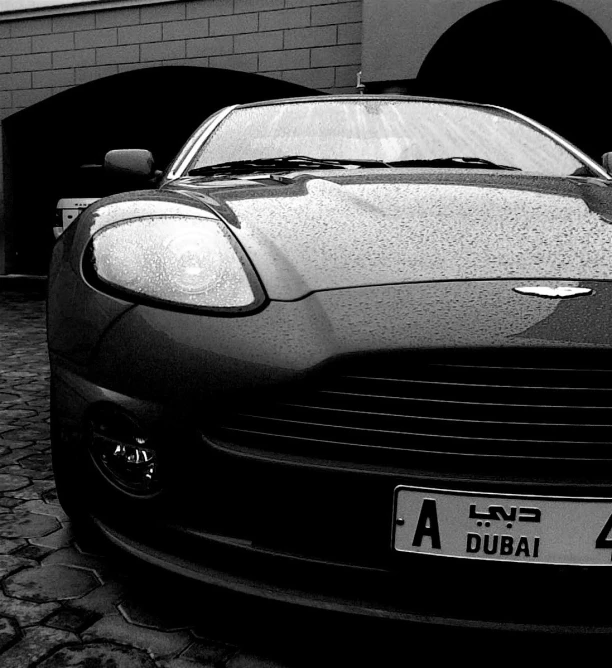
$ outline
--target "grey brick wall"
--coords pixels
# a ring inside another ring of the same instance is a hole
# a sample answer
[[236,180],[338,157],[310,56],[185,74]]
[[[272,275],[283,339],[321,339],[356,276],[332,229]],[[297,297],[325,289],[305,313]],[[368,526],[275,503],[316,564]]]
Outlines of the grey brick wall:
[[127,70],[170,64],[218,67],[257,73],[331,92],[353,92],[357,73],[361,66],[362,0],[187,0],[181,1],[0,22],[0,119],[18,110],[72,86]]

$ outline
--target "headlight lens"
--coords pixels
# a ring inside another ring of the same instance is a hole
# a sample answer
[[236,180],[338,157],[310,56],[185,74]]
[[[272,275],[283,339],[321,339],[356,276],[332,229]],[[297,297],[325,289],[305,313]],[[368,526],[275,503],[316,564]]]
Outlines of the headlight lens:
[[185,305],[224,309],[238,309],[253,305],[257,300],[246,268],[237,253],[233,239],[217,220],[184,216],[150,216],[130,220],[105,227],[95,234],[92,241],[93,269],[99,278],[111,285],[152,298]]

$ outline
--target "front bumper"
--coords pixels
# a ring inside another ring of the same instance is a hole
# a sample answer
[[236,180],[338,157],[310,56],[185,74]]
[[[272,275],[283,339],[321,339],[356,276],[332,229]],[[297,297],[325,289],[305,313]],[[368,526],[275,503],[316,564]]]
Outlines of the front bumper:
[[[198,581],[284,602],[354,614],[406,620],[417,623],[511,630],[539,630],[581,633],[612,632],[612,617],[593,599],[611,577],[609,569],[470,561],[394,553],[391,546],[392,534],[393,491],[397,485],[440,486],[440,479],[427,470],[411,471],[385,466],[371,468],[286,458],[227,447],[204,438],[195,421],[187,422],[183,414],[171,414],[166,407],[112,392],[61,368],[54,360],[55,398],[63,428],[62,446],[70,449],[79,464],[80,499],[104,535],[120,549],[149,563]],[[138,500],[113,487],[94,466],[86,450],[82,426],[91,407],[100,404],[118,406],[152,428],[172,447],[175,462],[168,488],[158,497]],[[547,493],[551,490],[524,480],[475,480],[466,475],[447,476],[444,487],[477,491]],[[586,495],[585,487],[575,486],[576,495]],[[569,480],[562,482],[566,491],[571,487]]]
[[437,568],[423,560],[400,564],[391,572],[337,564],[307,561],[290,555],[264,551],[216,536],[200,534],[188,549],[188,540],[166,540],[158,534],[134,535],[133,528],[125,532],[96,519],[97,526],[110,542],[125,552],[154,566],[201,583],[280,602],[340,613],[404,621],[422,625],[507,631],[536,632],[584,635],[612,634],[612,615],[603,613],[594,593],[607,584],[607,576],[602,578],[584,568],[579,572],[556,568],[544,573],[520,573],[524,566],[507,564],[481,564],[476,567]]

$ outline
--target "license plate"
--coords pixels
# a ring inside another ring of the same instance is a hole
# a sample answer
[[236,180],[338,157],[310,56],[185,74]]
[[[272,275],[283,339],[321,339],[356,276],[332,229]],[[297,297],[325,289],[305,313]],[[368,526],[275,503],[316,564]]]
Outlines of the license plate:
[[394,531],[393,546],[396,551],[469,559],[569,565],[612,565],[612,498],[585,498],[501,495],[399,486],[395,491]]

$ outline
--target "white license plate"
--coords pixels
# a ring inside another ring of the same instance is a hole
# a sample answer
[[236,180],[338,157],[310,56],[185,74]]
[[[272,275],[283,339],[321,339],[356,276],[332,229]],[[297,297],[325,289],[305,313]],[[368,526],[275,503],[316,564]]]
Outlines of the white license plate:
[[396,551],[460,558],[518,562],[572,565],[612,565],[612,498],[585,498],[501,495],[399,486],[395,491],[394,529],[393,546]]

